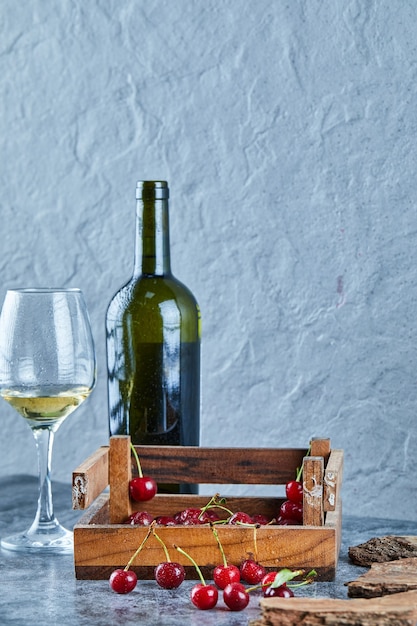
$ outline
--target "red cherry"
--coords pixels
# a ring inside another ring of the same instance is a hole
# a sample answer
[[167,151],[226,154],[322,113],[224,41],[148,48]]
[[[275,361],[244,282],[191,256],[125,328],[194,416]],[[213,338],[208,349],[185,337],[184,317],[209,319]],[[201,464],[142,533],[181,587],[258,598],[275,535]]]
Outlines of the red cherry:
[[174,589],[179,587],[185,579],[185,569],[181,564],[173,562],[163,562],[155,567],[154,575],[156,581],[163,589]]
[[152,515],[145,511],[139,512],[132,513],[124,523],[126,524],[135,525],[148,526],[152,523],[153,519]]
[[281,516],[280,515],[277,519],[277,525],[301,525],[301,522],[297,520],[288,518],[285,518]]
[[211,528],[218,545],[220,551],[223,559],[223,563],[215,567],[213,571],[213,579],[216,585],[221,589],[225,589],[228,584],[240,581],[240,572],[239,568],[232,564],[228,564],[226,556],[220,539],[216,528],[213,524]]
[[280,508],[280,517],[284,518],[297,520],[301,523],[303,520],[303,509],[302,505],[296,503],[289,500],[285,500],[282,504]]
[[[277,595],[277,593],[269,593],[271,589],[281,589],[286,588],[286,583],[283,583],[280,587],[276,588],[271,588],[271,584],[274,582],[276,577],[278,573],[277,571],[272,571],[267,574],[262,580],[261,584],[263,589],[263,593],[264,597],[273,597],[273,595]],[[282,594],[281,597],[285,597]]]
[[157,483],[153,478],[143,475],[141,464],[136,450],[133,444],[130,442],[130,448],[135,458],[139,476],[129,481],[129,490],[131,498],[136,501],[147,501],[153,498],[157,492]]
[[261,583],[262,587],[265,593],[265,589],[270,586],[275,579],[276,576],[278,572],[276,571],[272,571],[270,572],[269,572],[262,578]]
[[287,483],[285,488],[286,494],[287,499],[293,502],[298,503],[303,503],[303,486],[301,482],[296,480],[292,480]]
[[234,565],[218,565],[213,572],[213,580],[218,587],[223,590],[231,583],[235,583],[240,581],[240,571],[238,567]]
[[213,609],[216,605],[218,600],[218,592],[217,588],[213,585],[209,585],[201,583],[196,583],[198,584],[194,585],[191,591],[191,601],[198,609],[203,610]]
[[165,526],[169,526],[176,525],[177,523],[173,517],[169,516],[157,516],[155,519],[156,524]]
[[189,560],[194,566],[200,578],[201,582],[193,586],[191,593],[191,600],[194,605],[201,610],[213,609],[216,604],[218,599],[218,591],[215,586],[206,584],[200,568],[194,558],[178,546],[174,545],[175,548]]
[[192,508],[190,507],[179,512],[174,515],[174,518],[177,524],[186,525],[196,525],[208,523],[211,521],[211,518],[207,511],[202,512],[202,509],[198,508]]
[[136,587],[137,581],[137,577],[135,573],[131,570],[119,569],[115,569],[112,573],[109,579],[109,583],[112,590],[120,594],[126,594],[132,591]]
[[294,597],[294,595],[293,591],[284,584],[278,587],[268,587],[264,592],[264,596],[267,597],[278,597],[287,598]]
[[150,500],[154,497],[157,492],[157,485],[154,479],[148,476],[140,476],[132,479],[129,483],[129,490],[131,498],[136,501],[146,501]]
[[242,524],[248,524],[253,525],[253,520],[251,516],[244,512],[239,511],[235,513],[229,518],[228,523],[233,525]]
[[242,563],[240,568],[241,578],[251,585],[256,585],[260,583],[263,578],[267,573],[264,567],[252,559],[247,559]]
[[175,514],[174,518],[177,524],[200,524],[198,517],[201,512],[201,509],[193,508],[187,508]]
[[209,522],[215,522],[220,521],[220,516],[215,511],[211,510],[206,510],[203,515],[204,515],[204,518]]
[[223,593],[223,598],[226,605],[233,611],[239,611],[245,609],[249,602],[249,595],[244,586],[238,582],[234,582],[227,585]]
[[270,523],[272,519],[267,516],[262,514],[256,514],[252,516],[253,523],[262,525],[266,525]]

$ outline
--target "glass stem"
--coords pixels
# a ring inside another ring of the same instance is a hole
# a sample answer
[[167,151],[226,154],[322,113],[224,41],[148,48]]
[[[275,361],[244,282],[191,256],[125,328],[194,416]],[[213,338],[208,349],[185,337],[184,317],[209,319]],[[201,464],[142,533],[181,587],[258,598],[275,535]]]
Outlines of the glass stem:
[[51,465],[54,436],[54,431],[47,427],[41,427],[32,429],[36,444],[38,460],[39,482],[39,496],[36,516],[30,530],[32,531],[47,530],[59,524],[54,515],[51,482]]

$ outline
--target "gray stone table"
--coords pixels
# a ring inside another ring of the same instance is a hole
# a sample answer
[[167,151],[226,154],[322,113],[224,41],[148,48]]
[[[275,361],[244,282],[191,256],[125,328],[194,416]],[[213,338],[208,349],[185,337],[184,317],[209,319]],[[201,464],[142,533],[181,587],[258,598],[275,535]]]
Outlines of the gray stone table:
[[[189,594],[193,581],[185,581],[179,589],[174,591],[161,590],[153,581],[141,581],[130,595],[118,595],[111,591],[107,581],[77,581],[74,575],[73,560],[71,556],[60,556],[50,557],[18,554],[2,550],[0,554],[0,624],[6,626],[97,626],[129,625],[170,626],[232,626],[245,625],[260,614],[258,603],[259,596],[253,596],[249,606],[245,611],[237,613],[229,612],[220,600],[217,609],[210,611],[199,611],[190,603]],[[345,582],[355,579],[366,570],[350,564],[347,557],[347,549],[372,537],[390,534],[417,534],[416,522],[371,518],[349,517],[344,518],[341,553],[335,581],[319,583],[297,590],[297,595],[347,598]],[[37,483],[33,477],[16,476],[0,479],[0,536],[24,529],[32,521],[36,507]],[[68,527],[72,527],[79,517],[79,513],[71,510],[71,485],[54,484],[55,511],[60,521]]]

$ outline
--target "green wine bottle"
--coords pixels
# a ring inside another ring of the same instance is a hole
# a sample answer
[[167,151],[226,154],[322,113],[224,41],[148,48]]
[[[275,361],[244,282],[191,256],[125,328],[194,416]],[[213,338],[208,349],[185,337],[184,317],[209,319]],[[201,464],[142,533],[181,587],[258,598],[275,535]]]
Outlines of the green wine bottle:
[[166,181],[138,181],[137,186],[136,244],[133,276],[113,297],[108,307],[106,318],[110,435],[128,434],[134,444],[165,445],[199,445],[200,387],[200,346],[201,322],[198,304],[190,291],[171,274],[168,203],[169,191]]

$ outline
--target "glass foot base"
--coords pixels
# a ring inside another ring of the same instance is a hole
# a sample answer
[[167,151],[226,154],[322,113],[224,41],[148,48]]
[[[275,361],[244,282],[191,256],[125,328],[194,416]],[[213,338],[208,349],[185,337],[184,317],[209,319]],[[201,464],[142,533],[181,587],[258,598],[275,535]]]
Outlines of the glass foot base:
[[29,552],[35,554],[73,554],[73,533],[60,525],[56,525],[53,529],[47,529],[43,530],[38,528],[34,531],[30,529],[27,531],[2,538],[0,542],[2,548],[8,550],[20,552]]

